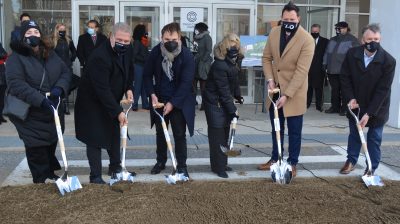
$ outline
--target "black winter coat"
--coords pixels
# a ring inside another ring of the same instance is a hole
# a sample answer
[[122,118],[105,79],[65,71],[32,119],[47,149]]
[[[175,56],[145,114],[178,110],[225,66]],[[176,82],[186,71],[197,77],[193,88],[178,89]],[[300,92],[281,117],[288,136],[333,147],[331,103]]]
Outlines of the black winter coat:
[[[70,70],[52,50],[49,56],[46,60],[40,60],[34,56],[31,48],[20,42],[13,42],[11,45],[13,52],[7,60],[6,73],[6,78],[10,93],[22,100],[31,105],[28,114],[27,119],[23,121],[17,118],[10,116],[11,122],[16,126],[19,136],[23,141],[26,147],[32,147],[47,146],[56,143],[58,139],[54,121],[53,112],[48,109],[41,108],[41,104],[45,97],[44,93],[49,91],[56,86],[62,88],[64,93],[68,92],[71,75]],[[61,103],[60,105],[59,114],[62,125],[64,128],[64,115]],[[43,76],[45,70],[45,77],[40,93],[39,90],[40,84]]]
[[[185,118],[188,129],[191,136],[193,135],[194,131],[195,103],[195,96],[193,92],[192,85],[194,78],[194,59],[192,54],[186,47],[182,47],[182,51],[174,60],[172,67],[174,78],[176,88],[170,101],[174,107],[181,109]],[[161,77],[165,75],[165,74],[162,68],[162,62],[163,58],[161,53],[160,44],[159,44],[153,48],[145,65],[143,75],[146,92],[149,96],[154,93],[159,97],[161,92],[163,91],[160,87]],[[160,118],[153,112],[150,113],[151,119],[151,125],[153,125],[156,119]],[[153,78],[155,82],[153,86]]]
[[324,68],[323,67],[323,59],[327,45],[328,45],[329,40],[325,38],[320,36],[316,45],[312,62],[309,71],[309,76],[308,78],[309,86],[312,86],[314,88],[320,88],[323,86],[324,80],[326,73]]
[[99,47],[101,44],[107,40],[107,37],[101,33],[97,33],[97,35],[96,44],[94,45],[91,35],[87,33],[86,33],[79,36],[77,48],[77,56],[80,62],[81,66],[85,67],[87,62],[88,62],[89,57],[95,48]]
[[137,64],[144,65],[149,55],[149,51],[148,51],[147,47],[146,47],[142,44],[140,40],[134,40],[132,49],[133,51],[133,60],[135,64]]
[[120,101],[123,97],[127,90],[132,90],[133,74],[132,55],[130,50],[125,54],[122,61],[112,48],[109,39],[100,46],[94,50],[88,61],[85,75],[82,76],[76,99],[75,108],[75,129],[77,139],[90,146],[111,149],[111,145],[119,145],[119,128],[118,115],[123,111],[120,105]]
[[[363,116],[367,112],[370,118],[366,126],[371,127],[384,125],[388,121],[391,91],[391,87],[395,72],[396,60],[380,46],[373,59],[365,69],[364,56],[364,46],[359,46],[349,50],[344,61],[342,68],[341,82],[344,100],[347,104],[352,99],[356,99],[360,107],[360,116]],[[353,118],[348,115],[349,119],[353,119]]]
[[234,96],[240,96],[240,87],[238,83],[238,78],[239,70],[236,65],[231,63],[226,60],[215,58],[210,70],[203,95],[203,99],[205,103],[205,111],[207,116],[207,120],[208,126],[216,128],[220,128],[229,126],[232,115],[236,112],[237,108],[234,104]]
[[75,61],[76,57],[76,50],[74,44],[72,40],[68,43],[66,39],[64,38],[59,38],[57,42],[57,46],[54,49],[54,50],[57,54],[64,62],[70,69],[72,66],[72,62]]

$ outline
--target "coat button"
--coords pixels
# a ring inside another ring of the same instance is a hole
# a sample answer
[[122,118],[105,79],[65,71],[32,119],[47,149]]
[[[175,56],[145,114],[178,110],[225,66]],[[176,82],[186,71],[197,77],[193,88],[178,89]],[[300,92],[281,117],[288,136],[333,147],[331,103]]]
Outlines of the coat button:
[[280,70],[276,70],[279,72],[280,72]]

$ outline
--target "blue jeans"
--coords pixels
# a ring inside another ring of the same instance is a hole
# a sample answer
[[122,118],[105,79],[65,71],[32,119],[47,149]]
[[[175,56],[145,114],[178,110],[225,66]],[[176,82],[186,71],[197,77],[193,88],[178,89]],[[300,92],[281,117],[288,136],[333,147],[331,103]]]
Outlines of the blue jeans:
[[134,64],[134,102],[132,106],[133,109],[138,109],[138,104],[139,98],[141,95],[142,103],[142,108],[145,109],[149,109],[149,104],[146,92],[145,91],[143,79],[143,71],[144,69],[142,65],[138,64]]
[[[383,126],[384,125],[376,127],[368,127],[367,137],[366,141],[372,165],[372,171],[375,171],[378,167],[381,157],[381,152],[380,148],[382,140]],[[347,158],[354,166],[357,163],[360,152],[362,146],[360,137],[354,119],[349,119],[349,123],[350,133],[348,137]]]
[[[289,156],[287,162],[292,165],[297,165],[299,156],[300,155],[303,120],[303,114],[298,116],[286,117],[288,127],[289,143]],[[275,128],[273,120],[274,118],[274,107],[272,103],[269,109],[269,113],[272,129],[271,135],[272,133],[273,148],[271,160],[278,161],[278,148],[276,138]],[[282,107],[281,109],[278,109],[278,112],[280,124],[280,130],[282,154],[283,156],[284,148],[284,139],[285,119]]]

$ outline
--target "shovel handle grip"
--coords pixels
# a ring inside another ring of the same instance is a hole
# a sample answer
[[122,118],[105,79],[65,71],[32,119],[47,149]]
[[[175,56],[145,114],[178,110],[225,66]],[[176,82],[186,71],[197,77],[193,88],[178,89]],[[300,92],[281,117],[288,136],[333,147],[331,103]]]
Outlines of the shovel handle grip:
[[277,93],[281,90],[278,88],[273,88],[275,89],[270,90],[272,89],[268,89],[268,93]]
[[123,105],[127,105],[132,104],[132,101],[127,99],[124,99],[120,101],[120,104]]
[[164,107],[164,103],[156,103],[158,104],[153,104],[153,108],[158,109]]

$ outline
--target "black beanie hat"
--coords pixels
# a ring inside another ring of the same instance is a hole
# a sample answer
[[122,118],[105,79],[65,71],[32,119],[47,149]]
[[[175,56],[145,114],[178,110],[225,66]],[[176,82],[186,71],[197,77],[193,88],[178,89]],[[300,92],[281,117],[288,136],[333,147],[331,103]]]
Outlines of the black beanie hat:
[[38,30],[40,33],[40,29],[36,22],[32,20],[28,20],[30,21],[23,21],[21,25],[20,33],[21,39],[23,39],[25,35],[25,34],[30,28],[34,28]]

